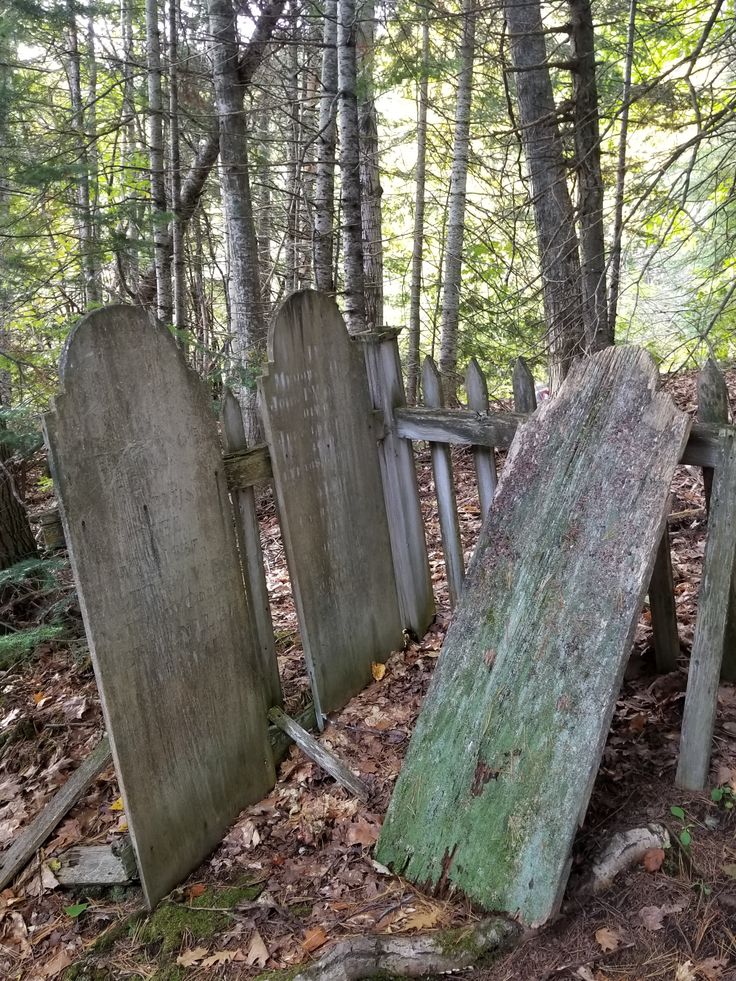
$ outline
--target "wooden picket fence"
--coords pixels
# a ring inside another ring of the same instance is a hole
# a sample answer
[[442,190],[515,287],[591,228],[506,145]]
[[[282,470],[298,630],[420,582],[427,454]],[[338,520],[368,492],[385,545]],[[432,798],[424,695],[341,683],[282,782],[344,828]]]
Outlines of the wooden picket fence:
[[[465,575],[450,446],[471,446],[481,512],[489,509],[497,482],[495,449],[506,450],[535,403],[533,378],[522,362],[514,370],[515,412],[490,410],[486,381],[474,360],[465,373],[467,408],[445,408],[437,367],[427,358],[422,373],[424,406],[406,406],[396,330],[349,337],[334,300],[307,290],[288,299],[270,330],[267,372],[259,382],[267,444],[247,447],[238,401],[227,393],[221,419],[222,454],[204,386],[187,368],[170,335],[149,325],[141,311],[120,307],[96,311],[75,329],[62,362],[63,392],[46,421],[50,460],[140,875],[151,906],[205,856],[241,808],[263,796],[273,784],[278,741],[268,737],[268,711],[282,702],[254,491],[260,482],[273,482],[313,703],[301,721],[318,726],[372,680],[371,666],[402,646],[405,630],[421,637],[431,622],[435,607],[412,444],[429,444],[450,599],[455,604]],[[724,677],[736,679],[732,592],[736,548],[734,427],[727,425],[728,404],[715,365],[703,374],[700,420],[693,425],[681,462],[704,469],[710,496],[710,531],[688,693],[678,782],[701,787],[707,777],[718,674],[725,648]],[[680,653],[666,528],[649,590],[658,668],[671,671]],[[234,532],[227,492],[235,513]]]

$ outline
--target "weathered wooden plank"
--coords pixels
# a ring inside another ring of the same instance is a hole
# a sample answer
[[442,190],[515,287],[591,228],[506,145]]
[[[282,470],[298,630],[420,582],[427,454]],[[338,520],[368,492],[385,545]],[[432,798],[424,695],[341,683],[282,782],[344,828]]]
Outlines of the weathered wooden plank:
[[[697,415],[700,422],[720,426],[728,423],[730,415],[729,396],[725,379],[719,367],[713,359],[709,358],[699,373],[697,383],[697,402],[698,406]],[[703,477],[706,506],[709,510],[713,476],[713,467],[703,467]]]
[[264,444],[242,451],[229,453],[224,456],[224,464],[227,482],[231,490],[235,491],[253,486],[260,482],[272,479],[273,475],[268,447]]
[[245,595],[216,422],[207,388],[187,366],[171,334],[150,324],[143,310],[112,306],[85,317],[72,332],[60,363],[63,391],[45,421],[51,463],[90,648],[146,902],[152,906],[208,854],[243,807],[263,796],[274,783],[264,698],[258,685],[258,650]]
[[54,874],[60,885],[67,888],[98,886],[126,885],[138,878],[135,857],[130,839],[126,836],[125,840],[119,843],[102,845],[80,846],[69,849],[58,857],[58,867],[54,868]]
[[406,406],[396,330],[377,334],[370,330],[355,338],[363,343],[369,389],[374,407],[381,412],[384,434],[378,445],[384,495],[402,623],[417,637],[422,637],[432,620],[435,609],[422,514],[419,498],[412,445],[392,431],[394,409]]
[[[286,732],[272,724],[269,726],[268,735],[275,763],[280,763],[286,756],[294,740]],[[306,708],[298,714],[295,721],[302,729],[311,730],[318,728],[313,703],[309,703]]]
[[736,633],[729,612],[735,602],[734,577],[736,569],[736,438],[732,432],[724,436],[721,459],[714,473],[708,530],[692,652],[690,662],[676,781],[678,786],[690,790],[703,790],[707,784],[722,662],[726,653],[733,658],[736,651]]
[[0,863],[0,890],[4,889],[32,858],[63,818],[81,798],[95,779],[111,763],[109,739],[105,735],[88,758],[83,762],[54,796],[16,839],[2,856]]
[[[447,444],[431,442],[430,450],[436,497],[450,603],[452,608],[456,606],[462,587],[465,572],[455,492],[450,449]],[[442,408],[443,396],[440,374],[433,360],[427,356],[422,366],[422,388],[425,401],[429,407]]]
[[[491,506],[497,483],[497,474],[495,460],[495,453],[493,447],[474,446],[473,452],[482,516],[486,515]],[[465,385],[469,408],[477,412],[484,413],[489,412],[489,403],[487,383],[476,359],[472,358],[466,370]]]
[[[236,512],[236,532],[246,588],[258,642],[260,681],[267,706],[279,706],[282,702],[282,695],[271,615],[253,487],[244,487],[231,492]],[[226,389],[223,398],[221,413],[221,428],[224,447],[228,453],[247,450],[247,444],[241,408],[237,399],[230,390]]]
[[611,348],[574,366],[556,398],[542,405],[514,441],[476,551],[392,798],[377,849],[377,859],[418,884],[458,888],[482,907],[512,913],[528,924],[544,921],[558,906],[567,876],[574,834],[585,813],[665,521],[671,479],[690,423],[665,394],[656,392],[657,372],[651,356],[639,349]]
[[674,589],[669,534],[666,525],[657,550],[649,590],[650,610],[651,614],[656,665],[658,671],[665,673],[676,670],[680,647]]
[[[510,446],[518,427],[527,421],[527,416],[508,412],[490,412],[486,415],[462,409],[433,409],[421,407],[407,407],[394,410],[394,430],[398,436],[413,440],[443,442],[464,445],[494,446],[505,450]],[[720,433],[724,427],[694,422],[691,427],[689,438],[680,458],[680,463],[695,466],[717,467],[720,443]],[[729,431],[736,430],[736,426],[725,427]]]
[[346,766],[297,723],[278,708],[272,708],[268,714],[269,720],[276,726],[288,735],[304,753],[351,793],[366,802],[370,792],[368,786]]
[[512,376],[512,385],[515,411],[518,413],[531,414],[537,409],[537,402],[534,378],[524,358],[519,356],[515,361]]
[[340,708],[371,680],[371,662],[384,660],[404,643],[376,442],[384,433],[376,431],[361,345],[351,341],[335,301],[312,291],[294,294],[282,306],[269,332],[269,367],[260,382],[264,414],[286,554],[318,722],[322,724],[323,714]]

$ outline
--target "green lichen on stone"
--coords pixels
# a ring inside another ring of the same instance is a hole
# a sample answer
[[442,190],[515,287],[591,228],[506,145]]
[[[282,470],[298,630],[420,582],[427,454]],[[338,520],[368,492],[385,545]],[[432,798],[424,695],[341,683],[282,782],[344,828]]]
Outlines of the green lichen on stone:
[[442,954],[449,957],[455,957],[466,954],[471,962],[483,955],[485,948],[480,944],[473,928],[461,927],[462,928],[447,929],[438,931],[436,937],[437,944]]
[[208,889],[189,904],[162,903],[137,933],[138,940],[146,944],[160,943],[163,952],[171,952],[179,949],[185,936],[197,941],[207,940],[228,926],[230,919],[228,912],[242,902],[254,900],[263,891],[263,884],[245,883],[220,889]]

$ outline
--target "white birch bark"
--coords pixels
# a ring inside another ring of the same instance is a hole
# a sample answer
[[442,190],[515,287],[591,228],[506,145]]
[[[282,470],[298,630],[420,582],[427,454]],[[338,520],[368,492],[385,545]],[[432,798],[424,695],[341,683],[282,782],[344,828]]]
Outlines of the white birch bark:
[[446,402],[451,405],[457,403],[457,359],[461,279],[471,114],[473,67],[475,47],[476,0],[463,0],[462,38],[459,50],[459,69],[450,186],[447,237],[445,258],[441,321],[441,335],[439,368]]
[[315,283],[318,290],[329,293],[335,293],[335,280],[333,272],[334,250],[334,227],[335,223],[334,206],[336,144],[336,124],[338,77],[337,54],[337,0],[325,0],[324,11],[323,45],[317,147],[313,235],[313,259]]
[[168,48],[169,58],[169,161],[171,196],[171,208],[173,215],[169,230],[172,252],[173,292],[172,296],[173,312],[173,323],[178,331],[183,331],[186,325],[186,296],[184,238],[181,217],[181,159],[180,148],[178,38],[179,18],[179,0],[168,0],[168,17],[169,29]]
[[156,312],[159,319],[166,323],[170,323],[172,308],[170,246],[168,234],[167,205],[164,153],[164,116],[158,0],[145,0],[146,25],[148,107],[148,143],[154,250],[154,263],[156,274]]

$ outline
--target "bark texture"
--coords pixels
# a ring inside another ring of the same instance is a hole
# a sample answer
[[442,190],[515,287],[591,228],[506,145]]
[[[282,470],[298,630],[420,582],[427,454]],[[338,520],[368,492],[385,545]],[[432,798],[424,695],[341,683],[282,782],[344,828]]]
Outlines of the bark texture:
[[324,11],[323,45],[317,147],[313,241],[313,259],[316,288],[322,292],[335,293],[335,284],[333,271],[334,253],[334,202],[337,94],[338,89],[337,42],[337,0],[326,0]]
[[159,319],[166,323],[170,322],[172,311],[170,244],[168,232],[164,144],[164,113],[161,60],[161,40],[158,18],[158,0],[146,0],[145,12],[146,17],[147,74],[148,96],[148,142],[154,249],[154,263],[156,275],[156,312]]
[[360,179],[366,328],[379,329],[383,324],[383,253],[381,187],[380,178],[378,128],[374,89],[375,0],[364,0],[361,7],[358,37],[359,92],[358,107],[360,162]]

